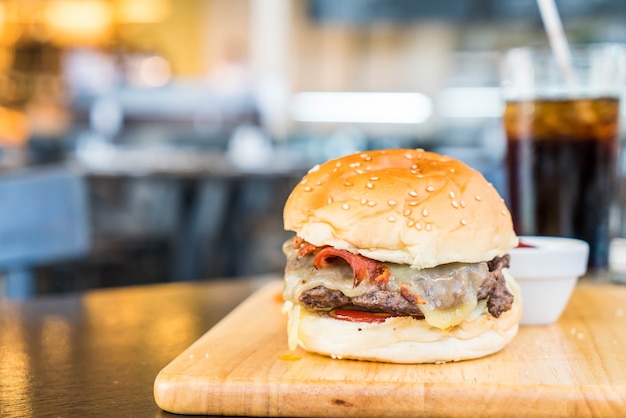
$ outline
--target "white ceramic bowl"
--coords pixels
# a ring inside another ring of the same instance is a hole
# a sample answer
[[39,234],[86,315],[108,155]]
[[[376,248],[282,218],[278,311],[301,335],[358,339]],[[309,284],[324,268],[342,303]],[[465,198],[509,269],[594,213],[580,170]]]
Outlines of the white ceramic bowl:
[[510,250],[511,260],[509,270],[521,288],[523,313],[521,320],[521,325],[541,325],[553,323],[559,319],[568,302],[577,282],[578,278],[586,273],[589,247],[585,241],[570,238],[550,237],[520,236],[520,243],[531,247],[521,246]]

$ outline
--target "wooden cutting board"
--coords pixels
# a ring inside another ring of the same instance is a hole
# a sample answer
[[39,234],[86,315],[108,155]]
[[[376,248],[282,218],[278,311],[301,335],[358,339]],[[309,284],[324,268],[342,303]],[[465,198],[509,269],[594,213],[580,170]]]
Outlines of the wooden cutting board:
[[626,286],[580,282],[564,314],[558,323],[546,326],[522,327],[513,341],[503,351],[481,359],[448,364],[402,365],[336,360],[298,350],[292,354],[286,346],[286,317],[281,313],[280,282],[272,282],[250,297],[161,371],[154,382],[155,401],[164,410],[182,414],[345,417],[358,416],[478,416],[482,417],[535,416],[568,417],[577,416],[626,417]]

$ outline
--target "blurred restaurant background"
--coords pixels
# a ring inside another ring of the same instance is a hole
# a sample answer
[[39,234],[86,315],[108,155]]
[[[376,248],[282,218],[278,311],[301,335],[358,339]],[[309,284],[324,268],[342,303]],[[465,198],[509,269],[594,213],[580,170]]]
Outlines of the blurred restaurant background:
[[[14,294],[35,295],[79,291],[93,288],[281,272],[284,262],[280,244],[291,235],[282,229],[282,207],[292,187],[312,165],[357,150],[396,147],[420,147],[454,156],[477,168],[506,196],[503,166],[505,143],[500,118],[503,109],[498,89],[498,56],[507,47],[548,44],[535,0],[6,0],[0,1],[0,278],[0,297],[6,290],[12,275],[23,278]],[[562,0],[557,2],[570,43],[626,42],[626,2],[622,0]],[[616,212],[615,233],[626,236],[626,228]]]

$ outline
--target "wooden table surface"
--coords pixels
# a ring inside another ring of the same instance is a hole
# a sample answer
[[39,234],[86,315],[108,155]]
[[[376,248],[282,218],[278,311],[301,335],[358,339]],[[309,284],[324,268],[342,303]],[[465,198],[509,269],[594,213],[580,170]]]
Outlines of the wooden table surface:
[[38,298],[24,301],[0,300],[0,417],[172,417],[177,416],[160,410],[154,400],[153,391],[154,379],[160,370],[248,296],[272,278],[257,277],[237,280],[175,283],[92,291],[80,294]]
[[[24,301],[0,301],[0,417],[91,417],[171,417],[176,416],[160,410],[155,402],[153,392],[155,378],[161,369],[178,356],[249,295],[277,277],[266,276],[246,279],[151,285],[94,291],[73,295],[48,297]],[[576,291],[569,315],[575,318],[582,312],[579,297],[584,294]],[[625,286],[602,283],[603,291],[624,294]],[[468,416],[478,416],[475,411],[468,411]]]

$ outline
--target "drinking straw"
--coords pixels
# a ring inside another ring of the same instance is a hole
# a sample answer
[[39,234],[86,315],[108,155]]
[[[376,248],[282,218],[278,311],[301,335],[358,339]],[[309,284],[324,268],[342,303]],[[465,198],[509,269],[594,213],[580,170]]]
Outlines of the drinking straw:
[[576,83],[572,68],[570,50],[568,43],[556,5],[554,0],[537,0],[540,13],[548,38],[551,49],[555,57],[556,61],[561,73],[570,89],[573,89]]

